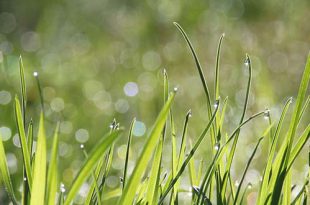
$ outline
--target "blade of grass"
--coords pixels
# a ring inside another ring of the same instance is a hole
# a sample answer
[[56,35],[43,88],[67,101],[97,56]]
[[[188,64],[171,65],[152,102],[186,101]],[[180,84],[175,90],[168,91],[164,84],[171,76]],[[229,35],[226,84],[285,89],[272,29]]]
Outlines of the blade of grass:
[[156,149],[155,153],[151,170],[150,178],[149,178],[147,190],[146,195],[146,200],[149,205],[156,204],[158,199],[159,191],[159,186],[160,172],[161,160],[163,145],[163,139],[160,139]]
[[[26,87],[25,79],[24,68],[22,59],[21,55],[19,59],[19,62],[20,80],[21,94],[22,98],[22,110],[23,122],[25,123],[26,113],[26,106],[27,102]],[[23,123],[23,125],[25,129],[25,124],[24,125]]]
[[287,100],[282,111],[281,116],[277,125],[275,132],[274,131],[273,141],[272,141],[268,156],[267,163],[265,168],[259,193],[258,195],[257,204],[260,204],[261,201],[265,201],[266,197],[267,197],[266,194],[268,189],[268,185],[269,179],[271,175],[272,163],[273,165],[273,159],[275,154],[277,143],[279,137],[280,131],[282,127],[283,122],[289,107],[292,102],[292,98],[291,98]]
[[81,169],[75,178],[75,179],[72,185],[65,200],[64,204],[67,205],[71,204],[72,201],[79,189],[83,183],[89,176],[91,174],[94,167],[102,156],[103,154],[111,145],[117,138],[119,135],[120,131],[113,131],[112,133],[108,134],[105,135],[101,140],[93,149],[89,155],[88,159],[86,161]]
[[126,182],[127,173],[128,165],[129,155],[130,147],[132,139],[132,135],[134,126],[135,124],[136,118],[134,118],[131,123],[129,131],[128,140],[127,144],[126,155],[124,169],[123,180],[122,189],[124,189]]
[[52,147],[51,158],[49,164],[48,174],[47,181],[47,196],[48,204],[51,205],[55,205],[56,201],[56,197],[58,177],[58,170],[57,159],[58,149],[58,145],[59,125],[59,121],[56,126],[53,138],[53,143]]
[[[183,28],[176,22],[174,22],[174,24],[178,29],[184,38],[188,46],[189,47],[195,62],[199,75],[200,78],[203,86],[204,92],[206,96],[207,100],[207,107],[209,120],[211,119],[212,115],[212,108],[209,90],[207,84],[202,68],[195,50],[194,49],[191,42],[188,37]],[[215,129],[212,125],[211,132],[211,138],[212,146],[214,146],[215,142],[215,135],[214,130]]]
[[17,124],[17,127],[19,135],[19,141],[20,139],[22,153],[24,165],[26,171],[28,186],[31,192],[32,180],[30,158],[30,153],[29,153],[27,141],[25,132],[23,119],[19,101],[17,96],[15,96],[15,116]]
[[2,180],[5,186],[7,192],[10,198],[13,202],[15,204],[17,204],[13,188],[12,183],[9,172],[7,161],[5,153],[5,150],[3,145],[1,133],[0,136],[0,171],[1,175],[0,176],[0,181]]
[[[240,120],[239,125],[242,124],[244,119],[248,104],[248,101],[250,92],[252,75],[252,69],[251,60],[249,56],[249,55],[246,54],[245,64],[248,69],[249,75],[248,79],[246,92],[243,110],[242,113]],[[226,166],[225,173],[229,172],[231,168],[231,167],[235,152],[239,136],[240,131],[239,129],[236,133],[236,137],[234,139],[233,144],[231,148]],[[224,201],[226,191],[227,183],[228,178],[227,177],[228,175],[226,174],[223,180],[222,187],[222,198]]]
[[156,145],[157,140],[158,141],[167,118],[170,108],[171,105],[175,95],[174,91],[169,97],[166,103],[162,109],[150,133],[146,143],[139,158],[131,176],[129,179],[128,183],[125,187],[124,191],[119,201],[118,200],[118,204],[132,204],[133,201],[142,175],[147,167],[148,161]]
[[46,176],[46,161],[47,163],[46,154],[46,138],[45,133],[44,122],[43,113],[41,113],[39,126],[38,137],[37,142],[35,159],[33,177],[33,183],[32,185],[33,189],[31,189],[31,194],[30,205],[46,204],[45,203],[45,198]]
[[234,202],[233,204],[235,205],[237,203],[239,194],[241,189],[242,184],[245,178],[245,176],[250,165],[256,153],[258,147],[260,143],[264,137],[261,137],[258,141],[248,161],[246,165],[246,167],[243,173],[242,177],[240,181],[240,183],[237,190],[235,197]]

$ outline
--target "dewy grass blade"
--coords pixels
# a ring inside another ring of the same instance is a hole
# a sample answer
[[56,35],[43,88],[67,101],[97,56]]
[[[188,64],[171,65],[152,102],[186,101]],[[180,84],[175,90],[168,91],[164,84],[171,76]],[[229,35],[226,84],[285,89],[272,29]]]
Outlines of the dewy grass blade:
[[13,188],[12,183],[9,172],[8,167],[5,151],[2,140],[2,137],[0,133],[0,136],[0,172],[0,181],[2,180],[4,184],[10,198],[13,202],[15,204],[17,204]]
[[103,156],[103,154],[111,145],[116,139],[119,135],[120,131],[114,131],[110,134],[105,135],[99,143],[93,149],[89,155],[88,159],[87,160],[77,175],[71,187],[65,200],[64,204],[67,205],[71,204],[71,203],[79,189],[83,183],[89,176],[91,174],[94,167],[97,163],[99,159]]
[[[250,58],[246,53],[245,66],[248,68],[249,74],[247,85],[247,89],[246,92],[244,105],[242,113],[240,120],[239,125],[243,123],[244,118],[247,108],[250,91],[251,86],[252,74],[252,69],[251,60]],[[236,148],[239,136],[240,130],[238,130],[234,139],[233,144],[230,151],[226,167],[225,172],[226,173],[230,171]],[[224,177],[223,181],[222,192],[222,197],[224,200],[226,191],[227,183],[228,178],[227,177],[228,175],[225,175],[226,177]]]
[[33,189],[31,189],[31,196],[30,205],[34,205],[45,204],[45,198],[46,176],[46,167],[47,163],[46,154],[46,140],[44,124],[44,119],[42,111],[41,113],[39,127],[37,142],[34,167],[33,178],[33,183],[32,185]]
[[31,168],[30,157],[31,157],[28,148],[28,146],[25,132],[23,119],[21,110],[20,103],[17,96],[15,96],[15,114],[17,125],[21,147],[23,158],[23,160],[27,176],[27,182],[31,192],[32,182]]
[[[210,120],[212,116],[212,108],[210,95],[206,80],[204,75],[203,70],[200,63],[197,55],[187,35],[182,27],[176,22],[174,22],[174,24],[178,29],[181,33],[185,40],[188,46],[189,47],[195,62],[200,78],[203,85],[203,87],[207,100],[207,104],[208,116]],[[214,131],[215,131],[213,126],[212,124],[211,131],[211,137],[212,147],[215,143],[215,135]]]
[[126,151],[125,163],[124,168],[123,181],[122,188],[124,189],[126,182],[127,173],[128,165],[129,155],[131,142],[132,140],[132,136],[133,130],[136,120],[136,118],[134,118],[131,123],[129,131],[127,146]]
[[279,137],[280,131],[282,127],[283,122],[289,107],[292,102],[291,98],[287,100],[282,111],[280,119],[277,125],[276,129],[274,133],[273,139],[269,152],[266,166],[264,172],[260,189],[257,201],[257,204],[260,204],[261,201],[265,201],[266,197],[267,190],[268,188],[269,178],[271,174],[271,170],[276,149],[277,143]]
[[47,200],[49,205],[54,205],[56,201],[56,197],[58,177],[58,161],[57,163],[58,147],[59,123],[57,123],[53,138],[53,143],[52,147],[51,158],[49,164],[48,174],[47,181]]
[[168,115],[170,108],[171,105],[175,95],[174,91],[169,97],[166,103],[160,113],[150,133],[146,143],[141,153],[134,170],[130,178],[118,203],[119,204],[132,204],[138,187],[139,186],[141,177],[145,170],[148,164],[148,161],[160,137]]

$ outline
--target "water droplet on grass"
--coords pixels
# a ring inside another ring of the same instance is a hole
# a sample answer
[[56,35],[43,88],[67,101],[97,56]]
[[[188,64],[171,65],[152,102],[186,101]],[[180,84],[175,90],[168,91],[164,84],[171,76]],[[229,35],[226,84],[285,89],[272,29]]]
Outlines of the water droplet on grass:
[[250,64],[250,60],[248,56],[247,56],[244,62],[244,65],[248,67]]
[[84,149],[84,144],[81,144],[80,147],[82,149]]
[[248,189],[252,189],[252,183],[249,183],[247,187]]
[[237,187],[239,186],[239,182],[240,181],[236,180],[234,185]]
[[270,110],[268,109],[267,108],[264,112],[264,119],[268,120],[270,116]]
[[27,181],[27,178],[25,177],[22,179],[25,181]]
[[178,91],[178,88],[176,87],[174,87],[173,91],[176,92]]
[[216,151],[219,150],[220,146],[220,143],[218,141],[216,144],[215,142],[214,148]]
[[33,72],[33,76],[36,77],[38,76],[38,72],[34,71],[36,72]]

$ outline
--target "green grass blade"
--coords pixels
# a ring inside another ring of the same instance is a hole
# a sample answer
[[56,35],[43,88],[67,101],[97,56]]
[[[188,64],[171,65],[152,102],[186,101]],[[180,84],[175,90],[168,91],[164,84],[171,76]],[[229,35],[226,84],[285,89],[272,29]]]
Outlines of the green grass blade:
[[[21,102],[22,106],[23,122],[25,123],[26,112],[27,97],[26,90],[26,84],[25,79],[24,68],[22,58],[20,55],[19,62],[19,66],[20,70],[19,68],[20,74],[20,85],[21,89],[22,103]],[[24,126],[25,129],[25,124],[23,126]]]
[[[94,172],[93,170],[91,176],[92,174],[93,181],[89,190],[88,195],[84,203],[86,205],[90,204],[93,196],[94,190],[96,193],[97,201],[96,201],[98,205],[101,205],[101,196],[99,187],[97,182],[100,172],[101,169],[103,164],[103,160],[100,160],[97,166]],[[88,159],[88,155],[85,149],[83,144],[79,146],[82,149],[86,159]]]
[[28,146],[25,132],[23,119],[21,110],[20,103],[17,96],[15,96],[15,114],[17,125],[21,147],[24,165],[26,172],[27,176],[27,180],[30,191],[31,191],[32,183],[31,167],[30,158],[31,157],[28,148]]
[[146,143],[139,158],[131,176],[129,179],[128,183],[125,187],[123,194],[118,203],[119,204],[132,204],[133,201],[142,175],[147,167],[148,161],[161,135],[162,130],[165,124],[170,108],[171,105],[175,95],[175,93],[172,93],[169,97],[166,103],[160,113],[150,133]]
[[[172,153],[171,151],[172,157],[171,164],[172,174],[172,178],[174,178],[176,174],[177,170],[177,162],[176,140],[176,134],[174,120],[171,108],[170,111],[170,117],[171,135],[171,145]],[[172,205],[174,202],[176,198],[177,188],[176,184],[175,186],[173,186],[170,199],[170,204]]]
[[2,140],[2,137],[0,133],[0,136],[0,171],[1,175],[0,176],[0,181],[2,180],[5,186],[7,192],[10,198],[14,203],[15,204],[17,204],[13,188],[12,183],[10,176],[8,167],[6,158],[5,151]]
[[[195,49],[194,49],[192,44],[184,30],[177,22],[174,22],[174,24],[178,29],[184,38],[188,46],[189,47],[195,62],[199,75],[200,78],[203,86],[204,92],[206,96],[207,100],[207,104],[208,116],[210,120],[212,116],[212,108],[210,95],[207,83],[204,75],[203,70],[200,63],[197,55]],[[212,147],[214,146],[215,142],[215,129],[212,124],[211,133],[211,139]]]
[[58,178],[58,166],[57,162],[58,146],[58,138],[59,127],[59,123],[57,123],[53,138],[53,143],[52,147],[51,158],[49,164],[48,174],[47,181],[47,196],[48,204],[51,205],[55,205],[56,199],[57,186]]
[[292,150],[289,161],[288,165],[288,169],[290,169],[293,163],[304,146],[308,140],[310,136],[310,124],[309,124],[302,134],[298,139],[298,140]]
[[77,175],[71,187],[65,200],[64,204],[67,205],[71,204],[71,203],[79,189],[83,183],[89,176],[91,174],[94,167],[102,156],[105,151],[109,148],[119,135],[120,131],[114,131],[110,134],[106,134],[101,140],[93,149],[89,155],[88,159],[86,161],[81,169]]
[[161,160],[163,145],[163,139],[160,139],[156,149],[150,175],[148,183],[147,191],[146,196],[146,200],[149,205],[156,204],[157,202],[158,197],[159,193],[159,186],[160,172]]
[[220,37],[217,49],[216,61],[215,72],[215,99],[218,99],[219,97],[220,90],[219,87],[219,72],[220,56],[222,42],[225,36],[224,32]]
[[298,121],[299,123],[303,115],[307,109],[310,102],[310,96],[309,94],[304,105],[301,112],[299,118],[298,116]]
[[[84,204],[87,205],[91,204],[91,201],[93,197],[94,191],[96,191],[98,203],[98,205],[101,197],[99,190],[98,183],[97,181],[100,175],[100,172],[102,168],[104,161],[103,159],[100,159],[97,166],[95,170],[95,173],[91,174],[93,175],[93,180],[88,193],[85,201]],[[84,155],[88,157],[88,156],[85,150],[84,151]],[[104,195],[103,197],[105,197]]]
[[186,42],[190,49],[192,54],[195,61],[196,66],[198,70],[200,78],[202,82],[204,91],[206,95],[207,99],[207,103],[209,115],[210,118],[212,114],[211,107],[211,103],[209,91],[206,81],[203,71],[203,70],[200,63],[197,55],[192,45],[192,44],[189,39],[183,28],[176,22],[174,22],[175,27],[176,26],[183,36]]
[[241,189],[242,184],[243,182],[248,169],[256,153],[258,147],[263,138],[262,136],[258,141],[248,161],[246,165],[246,167],[243,173],[242,177],[240,181],[240,183],[237,190],[234,201],[234,205],[237,203],[239,194]]
[[134,118],[131,123],[129,131],[127,146],[126,153],[125,163],[124,168],[123,181],[122,188],[124,189],[126,183],[127,171],[128,167],[129,155],[130,147],[132,139],[133,128],[134,128],[135,123],[136,119]]
[[260,189],[257,201],[257,204],[261,204],[259,203],[265,201],[268,188],[269,179],[271,175],[271,171],[273,163],[273,159],[275,154],[277,143],[282,125],[284,121],[285,117],[291,103],[292,103],[292,99],[291,98],[286,101],[286,102],[283,109],[278,123],[276,129],[274,133],[273,140],[271,144],[270,150],[268,156],[267,163],[264,172]]
[[32,185],[33,189],[31,189],[31,196],[30,205],[34,205],[45,204],[45,198],[46,176],[46,165],[47,161],[46,156],[46,140],[44,124],[44,120],[43,113],[41,113],[40,120],[38,135],[37,142],[34,167],[33,178],[33,183]]
[[[250,92],[252,76],[252,68],[250,56],[246,55],[245,64],[248,69],[249,73],[246,92],[244,105],[242,113],[240,120],[239,125],[243,123],[245,115],[247,109],[249,96]],[[230,151],[226,167],[225,172],[226,173],[230,171],[236,148],[239,136],[240,129],[236,132],[236,136],[234,139],[233,144]],[[223,198],[224,200],[226,191],[227,183],[228,178],[227,177],[228,175],[226,174],[223,180],[222,187],[222,200]]]

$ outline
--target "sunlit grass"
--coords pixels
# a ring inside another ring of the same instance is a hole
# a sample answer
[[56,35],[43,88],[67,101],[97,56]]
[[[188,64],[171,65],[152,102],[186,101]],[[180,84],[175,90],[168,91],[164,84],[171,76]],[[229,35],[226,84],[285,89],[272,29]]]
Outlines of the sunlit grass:
[[[186,33],[179,24],[175,23],[185,40],[193,57],[206,97],[206,102],[208,114],[208,121],[197,138],[190,139],[186,132],[191,128],[190,119],[192,114],[189,110],[184,116],[184,123],[180,132],[182,133],[179,147],[177,143],[176,127],[174,123],[173,104],[178,103],[175,99],[177,88],[170,89],[167,72],[164,70],[163,81],[164,104],[158,115],[137,159],[132,174],[128,173],[128,164],[135,118],[128,130],[128,138],[121,139],[127,141],[126,155],[121,180],[123,185],[109,192],[104,189],[106,178],[109,176],[113,159],[113,152],[120,135],[123,130],[114,119],[110,131],[100,139],[88,154],[81,144],[85,157],[85,161],[73,180],[71,186],[67,189],[60,183],[58,151],[59,131],[59,123],[56,124],[50,156],[48,160],[45,128],[44,123],[44,100],[41,90],[38,75],[36,75],[42,110],[40,118],[36,149],[32,152],[34,137],[32,120],[28,125],[25,121],[27,100],[26,91],[25,70],[20,57],[20,70],[21,98],[16,96],[14,110],[21,146],[23,173],[23,186],[21,199],[16,197],[18,190],[14,190],[6,159],[5,149],[0,136],[0,167],[1,179],[13,204],[33,205],[48,204],[72,204],[82,185],[86,182],[91,184],[85,199],[85,204],[107,204],[109,199],[114,199],[116,203],[121,205],[134,204],[179,204],[181,194],[191,194],[191,204],[244,204],[248,189],[252,188],[252,183],[244,184],[244,180],[258,148],[263,140],[270,140],[269,147],[264,170],[258,188],[257,204],[307,204],[308,185],[309,175],[304,177],[304,185],[296,196],[292,196],[292,169],[294,162],[306,144],[310,136],[310,123],[300,132],[296,132],[310,101],[307,92],[310,76],[310,55],[309,55],[297,95],[288,129],[282,125],[288,111],[293,104],[292,98],[288,99],[283,108],[282,113],[279,119],[271,119],[269,110],[264,110],[247,117],[248,104],[252,80],[252,64],[250,56],[246,55],[244,63],[248,73],[246,81],[246,90],[242,112],[237,127],[230,133],[223,128],[228,98],[220,99],[220,53],[224,35],[220,37],[217,51],[215,71],[214,92],[214,98],[211,97],[206,79],[195,50]],[[261,134],[245,164],[240,182],[234,185],[231,175],[232,165],[238,145],[239,137],[244,127],[249,123],[266,117],[270,121],[268,126],[261,130]],[[204,140],[209,140],[211,144],[211,161],[206,165],[201,162],[197,168],[194,162],[195,156],[200,147],[204,145]],[[166,152],[163,144],[168,144],[171,150],[171,164],[169,173],[164,173],[162,159]],[[191,185],[189,190],[184,190],[181,185],[183,177],[189,177]],[[280,133],[285,133],[283,141],[279,143]],[[185,176],[187,168],[189,176]]]

